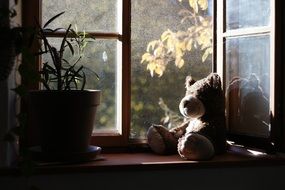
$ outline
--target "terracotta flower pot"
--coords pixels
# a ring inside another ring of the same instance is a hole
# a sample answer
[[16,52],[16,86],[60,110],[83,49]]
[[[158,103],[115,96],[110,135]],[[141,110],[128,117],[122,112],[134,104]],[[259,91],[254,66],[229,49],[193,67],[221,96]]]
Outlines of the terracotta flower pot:
[[40,145],[43,152],[66,153],[83,152],[87,151],[95,120],[97,106],[99,105],[101,91],[97,90],[87,90],[79,91],[81,90],[61,91],[47,91],[44,90],[40,91],[31,91],[29,97],[29,117],[35,127],[39,127],[40,139]]

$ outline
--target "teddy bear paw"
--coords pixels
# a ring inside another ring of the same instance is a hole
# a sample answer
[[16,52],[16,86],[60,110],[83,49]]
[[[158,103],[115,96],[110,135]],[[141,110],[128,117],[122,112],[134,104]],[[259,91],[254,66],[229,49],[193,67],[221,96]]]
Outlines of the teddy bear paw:
[[176,138],[175,138],[171,132],[170,132],[164,127],[160,125],[153,125],[148,129],[147,136],[148,143],[151,149],[156,153],[161,154],[165,154],[174,153],[176,152],[177,144],[178,143]]
[[183,158],[189,160],[208,160],[212,158],[214,156],[215,152],[213,145],[208,138],[196,133],[189,133],[187,134],[178,140],[178,147],[177,145],[179,155]]

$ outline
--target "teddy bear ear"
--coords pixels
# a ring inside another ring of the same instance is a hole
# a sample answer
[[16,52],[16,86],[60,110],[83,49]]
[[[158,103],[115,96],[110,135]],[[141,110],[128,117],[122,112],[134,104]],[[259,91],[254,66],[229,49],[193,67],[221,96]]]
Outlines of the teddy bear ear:
[[251,73],[248,80],[249,80],[250,85],[256,88],[258,87],[260,83],[259,79],[257,75],[253,73]]
[[217,88],[221,88],[221,80],[218,74],[217,73],[213,73],[208,76],[208,81],[211,87],[212,86],[214,88],[219,89]]
[[196,82],[196,80],[194,80],[191,76],[187,76],[185,81],[185,85],[187,89],[188,88]]

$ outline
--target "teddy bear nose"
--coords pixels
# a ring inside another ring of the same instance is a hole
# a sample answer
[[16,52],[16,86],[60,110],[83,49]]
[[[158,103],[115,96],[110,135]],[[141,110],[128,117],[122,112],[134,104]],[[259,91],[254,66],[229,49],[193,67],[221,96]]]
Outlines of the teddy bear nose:
[[192,96],[185,96],[181,101],[179,107],[181,114],[186,117],[197,118],[198,118],[204,115],[205,111],[205,109],[203,103],[197,98]]

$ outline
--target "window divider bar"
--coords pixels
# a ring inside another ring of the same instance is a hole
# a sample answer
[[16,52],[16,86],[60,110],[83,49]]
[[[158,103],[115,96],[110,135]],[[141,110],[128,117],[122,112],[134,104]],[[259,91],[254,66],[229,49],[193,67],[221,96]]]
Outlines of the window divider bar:
[[[119,39],[117,40],[122,41],[122,35],[118,33],[113,33],[109,32],[111,33],[97,32],[87,32],[88,34],[89,35],[95,38],[106,39]],[[49,37],[64,37],[65,33],[64,31],[59,31],[57,32],[46,32],[48,38]],[[72,37],[73,35],[74,34],[69,34],[69,37]]]
[[131,103],[130,105],[131,99],[131,58],[130,60],[131,54],[131,0],[122,0],[123,2],[123,13],[122,18],[123,16],[122,25],[123,34],[122,43],[122,96],[122,130],[123,140],[124,144],[128,144],[130,131],[131,113],[130,108],[131,110]]
[[227,31],[222,34],[222,37],[234,37],[247,36],[251,36],[263,34],[270,34],[271,30],[272,32],[272,27],[256,27],[252,28],[240,29],[231,30]]

